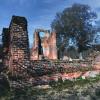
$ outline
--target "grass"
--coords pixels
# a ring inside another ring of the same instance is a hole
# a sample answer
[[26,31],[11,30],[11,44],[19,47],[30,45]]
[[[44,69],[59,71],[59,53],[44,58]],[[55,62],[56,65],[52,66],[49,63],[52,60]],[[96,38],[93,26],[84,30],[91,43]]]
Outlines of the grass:
[[67,88],[72,88],[77,85],[77,86],[82,87],[87,84],[90,84],[100,81],[100,75],[97,76],[93,78],[82,79],[81,77],[73,81],[67,80],[63,81],[60,79],[59,78],[58,82],[56,82],[52,81],[50,84],[50,86],[54,89],[58,91],[61,91]]
[[0,99],[1,100],[35,100],[38,96],[49,95],[47,94],[51,91],[52,94],[54,92],[52,91],[60,92],[65,89],[67,89],[71,90],[76,86],[80,87],[79,88],[84,86],[88,84],[96,83],[96,82],[100,81],[100,75],[96,76],[95,78],[91,78],[83,79],[81,77],[74,80],[75,81],[67,80],[63,81],[60,77],[56,83],[56,81],[52,81],[48,84],[52,87],[49,89],[40,89],[35,87],[27,86],[23,87],[25,88],[16,88],[12,89],[12,88],[8,91],[4,94],[6,95],[1,96]]

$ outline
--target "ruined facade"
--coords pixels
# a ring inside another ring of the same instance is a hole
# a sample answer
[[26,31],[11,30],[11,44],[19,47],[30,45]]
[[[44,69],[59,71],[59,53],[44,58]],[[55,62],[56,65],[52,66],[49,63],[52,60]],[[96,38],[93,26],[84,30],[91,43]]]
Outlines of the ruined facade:
[[[57,59],[57,53],[56,40],[57,40],[55,31],[50,33],[50,32],[46,30],[36,30],[34,34],[34,39],[33,46],[30,53],[29,45],[27,27],[27,21],[24,17],[14,16],[13,15],[9,28],[4,28],[2,32],[3,50],[3,62],[4,66],[6,66],[12,74],[13,75],[20,75],[25,77],[29,75],[43,75],[54,72],[59,71],[57,70],[61,67],[63,68],[63,71],[68,71],[68,73],[73,71],[75,72],[75,74],[71,73],[69,74],[73,74],[76,77],[78,75],[79,69],[81,72],[80,68],[86,69],[90,67],[94,70],[100,70],[100,52],[96,55],[98,55],[95,59],[92,52],[92,54],[91,59],[93,55],[93,60],[90,59],[88,64],[83,62],[81,64],[79,60],[73,61],[75,60],[70,61],[66,60],[59,60],[58,62],[54,59]],[[41,37],[40,34],[41,31],[45,33],[44,37]],[[53,59],[53,60],[40,60],[43,59],[41,58],[46,59]],[[64,78],[64,76],[61,75],[62,78]],[[71,78],[71,75],[67,77]],[[35,60],[39,60],[37,61],[33,61]],[[77,62],[77,63],[74,62],[78,61]],[[62,69],[60,70],[61,72],[62,70]],[[83,72],[80,73],[83,74]],[[88,70],[90,70],[89,68]],[[28,78],[29,80],[29,77]]]
[[44,37],[40,37],[40,34],[39,34],[41,30],[39,31],[35,31],[34,35],[34,39],[33,48],[31,49],[31,53],[30,55],[29,43],[28,36],[27,25],[27,21],[24,17],[14,16],[13,16],[10,23],[9,28],[4,28],[2,32],[3,50],[3,62],[4,66],[9,69],[9,73],[10,71],[11,73],[16,75],[20,73],[23,73],[25,68],[26,70],[30,64],[30,59],[31,61],[36,60],[41,60],[42,58],[51,59],[57,59],[57,55],[56,40],[56,33],[54,32],[50,33],[47,31],[43,31],[45,32],[45,36]]
[[30,56],[31,60],[41,60],[42,58],[47,59],[57,59],[57,54],[56,39],[56,33],[54,32],[49,33],[48,31],[43,31],[45,32],[45,36],[44,37],[40,37],[39,32],[37,31],[35,31],[34,36],[34,41],[33,46],[31,50],[31,58]]
[[[23,69],[22,71],[23,67],[27,67],[24,65],[24,61],[25,62],[29,61],[29,45],[28,38],[27,25],[27,21],[24,17],[14,16],[13,16],[9,27],[8,30],[8,32],[6,32],[4,28],[3,33],[5,38],[2,39],[7,42],[4,45],[3,43],[4,47],[4,52],[7,52],[7,56],[6,58],[8,57],[7,62],[8,60],[8,65],[9,71],[14,73],[15,74],[22,73]],[[4,63],[6,60],[6,59],[4,59]],[[5,37],[7,34],[7,38]],[[8,41],[9,39],[9,43]]]

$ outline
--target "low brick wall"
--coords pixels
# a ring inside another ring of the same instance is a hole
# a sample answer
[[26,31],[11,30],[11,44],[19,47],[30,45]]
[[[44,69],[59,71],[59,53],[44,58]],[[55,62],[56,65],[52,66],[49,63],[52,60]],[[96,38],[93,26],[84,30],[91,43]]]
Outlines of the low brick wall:
[[[38,85],[47,84],[51,81],[56,81],[60,78],[62,78],[62,80],[66,80],[67,79],[72,80],[76,78],[82,77],[84,79],[88,77],[95,77],[95,76],[100,74],[100,70],[99,66],[96,62],[96,64],[94,65],[91,63],[93,62],[88,61],[90,62],[86,61],[75,61],[71,62],[65,61],[53,61],[49,60],[41,61],[37,60],[39,61],[31,61],[30,67],[23,67],[25,66],[23,65],[27,66],[27,63],[28,65],[30,61],[28,62],[23,63],[22,66],[20,63],[19,66],[24,69],[25,69],[25,77],[26,77],[28,82],[34,85]],[[97,64],[98,65],[98,66],[99,67],[95,66],[96,65]],[[27,76],[26,74],[27,72]]]
[[31,61],[31,69],[35,71],[37,75],[41,75],[39,76],[47,74],[63,73],[70,73],[80,71],[84,72],[85,71],[95,70],[94,69],[94,67],[93,67],[91,62],[90,61],[86,62],[88,61],[75,61],[71,62],[67,61],[55,61],[49,60],[51,61],[44,60],[46,61],[41,61],[37,60],[39,61],[33,61],[35,62]]
[[67,79],[71,80],[76,78],[81,77],[84,79],[88,77],[95,77],[95,76],[100,74],[100,69],[98,69],[99,67],[99,65],[97,69],[97,66],[93,65],[91,61],[72,61],[74,62],[66,61],[60,61],[62,60],[58,61],[50,60],[41,61],[37,60],[39,61],[31,61],[31,70],[35,71],[34,72],[32,76],[34,76],[29,78],[29,82],[36,85],[37,84],[47,84],[51,81],[53,80],[56,81],[60,78],[62,78],[62,80],[66,80]]

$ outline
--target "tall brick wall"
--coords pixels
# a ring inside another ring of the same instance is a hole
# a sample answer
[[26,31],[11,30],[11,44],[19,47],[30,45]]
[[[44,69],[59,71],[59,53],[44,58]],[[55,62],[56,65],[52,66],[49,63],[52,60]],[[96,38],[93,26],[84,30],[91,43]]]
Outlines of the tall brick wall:
[[[57,55],[56,40],[56,34],[57,33],[53,32],[51,34],[47,32],[45,32],[45,36],[41,38],[40,37],[39,32],[37,33],[36,31],[34,34],[34,41],[33,46],[31,52],[31,60],[40,60],[39,56],[41,56],[41,54],[44,58],[51,59],[57,59]],[[39,51],[42,51],[42,53],[39,53]],[[40,41],[42,42],[39,42]]]
[[38,46],[39,44],[39,34],[40,33],[36,32],[34,34],[34,46],[31,50],[31,53],[30,58],[34,60],[40,59],[39,58],[39,52],[38,54],[39,50]]
[[9,71],[15,74],[21,73],[23,72],[23,68],[21,67],[27,67],[29,66],[25,66],[24,63],[25,62],[29,61],[30,58],[28,57],[30,57],[29,52],[29,47],[28,36],[27,25],[27,21],[24,17],[14,16],[13,16],[11,21],[9,29],[10,35],[10,42],[9,49],[10,53],[9,66]]
[[52,32],[50,38],[49,42],[50,48],[49,58],[52,59],[57,59],[57,52],[56,39],[56,33],[54,32]]

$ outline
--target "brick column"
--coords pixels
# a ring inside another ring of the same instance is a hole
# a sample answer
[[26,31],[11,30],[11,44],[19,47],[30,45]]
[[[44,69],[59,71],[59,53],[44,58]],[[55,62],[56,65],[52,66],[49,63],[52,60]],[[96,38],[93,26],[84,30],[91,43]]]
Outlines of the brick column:
[[9,29],[10,31],[10,54],[9,65],[9,69],[12,74],[18,74],[16,75],[23,74],[24,70],[24,69],[28,67],[28,63],[26,67],[25,63],[29,61],[30,57],[29,50],[28,33],[27,28],[27,22],[26,18],[17,16],[13,16],[11,21]]

